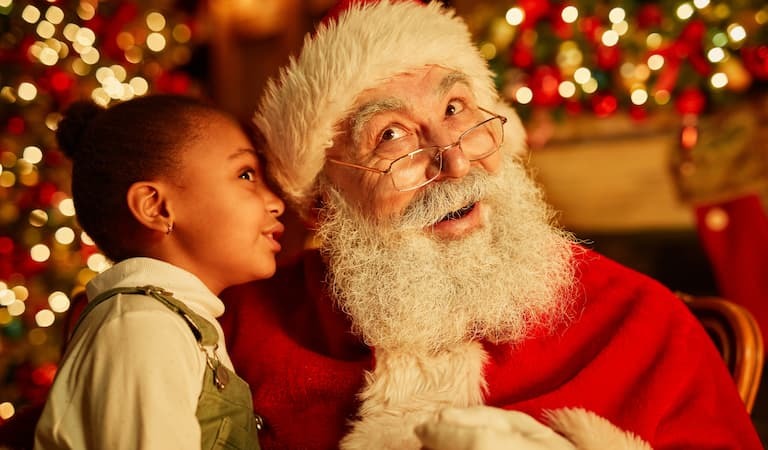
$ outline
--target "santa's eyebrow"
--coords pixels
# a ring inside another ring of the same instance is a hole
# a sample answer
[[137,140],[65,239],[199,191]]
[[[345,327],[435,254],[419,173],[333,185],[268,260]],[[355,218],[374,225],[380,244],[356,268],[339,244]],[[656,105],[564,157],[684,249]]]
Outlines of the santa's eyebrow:
[[359,147],[360,143],[360,139],[364,129],[373,117],[384,112],[399,111],[406,109],[405,102],[398,98],[392,97],[379,99],[366,103],[361,106],[351,115],[349,121],[352,140],[355,146]]
[[469,77],[462,72],[457,71],[453,71],[449,73],[441,80],[436,89],[436,92],[439,97],[446,95],[450,90],[453,86],[459,83],[466,85],[467,87],[471,87]]

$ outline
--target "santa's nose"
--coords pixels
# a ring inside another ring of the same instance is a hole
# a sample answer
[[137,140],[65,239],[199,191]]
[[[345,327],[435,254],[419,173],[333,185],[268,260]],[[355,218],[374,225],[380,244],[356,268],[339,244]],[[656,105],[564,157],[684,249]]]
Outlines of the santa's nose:
[[442,156],[443,160],[441,173],[436,180],[449,179],[457,179],[466,176],[470,169],[471,163],[458,144],[458,142],[443,151]]

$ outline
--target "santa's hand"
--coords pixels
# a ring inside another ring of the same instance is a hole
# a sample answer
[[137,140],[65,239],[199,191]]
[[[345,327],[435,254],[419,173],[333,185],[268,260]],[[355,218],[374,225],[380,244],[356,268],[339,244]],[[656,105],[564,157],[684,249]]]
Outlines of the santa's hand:
[[415,432],[421,441],[424,448],[435,450],[491,450],[504,449],[527,450],[574,450],[575,446],[550,428],[524,413],[485,406],[464,408],[449,408],[441,411],[436,419],[417,426]]

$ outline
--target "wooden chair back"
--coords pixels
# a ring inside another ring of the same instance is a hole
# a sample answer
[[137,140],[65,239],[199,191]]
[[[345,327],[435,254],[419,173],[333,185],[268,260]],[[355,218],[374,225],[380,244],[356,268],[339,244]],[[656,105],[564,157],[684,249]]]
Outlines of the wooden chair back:
[[679,297],[684,301],[699,320],[714,342],[729,369],[748,412],[752,411],[762,374],[764,359],[763,341],[760,330],[752,314],[745,308],[729,300],[719,297],[701,297],[678,293]]

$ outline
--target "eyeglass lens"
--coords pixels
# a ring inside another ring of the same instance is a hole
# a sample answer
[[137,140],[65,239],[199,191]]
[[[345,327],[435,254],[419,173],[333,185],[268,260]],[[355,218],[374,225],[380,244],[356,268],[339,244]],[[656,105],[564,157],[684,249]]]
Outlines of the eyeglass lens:
[[[446,149],[435,146],[417,150],[397,160],[391,167],[391,176],[396,189],[401,190],[407,190],[417,188],[437,178],[442,168],[443,152],[452,150],[453,146]],[[462,134],[454,145],[458,147],[470,161],[480,160],[494,153],[501,144],[503,136],[502,128],[503,124],[501,118],[496,117],[474,127]]]

